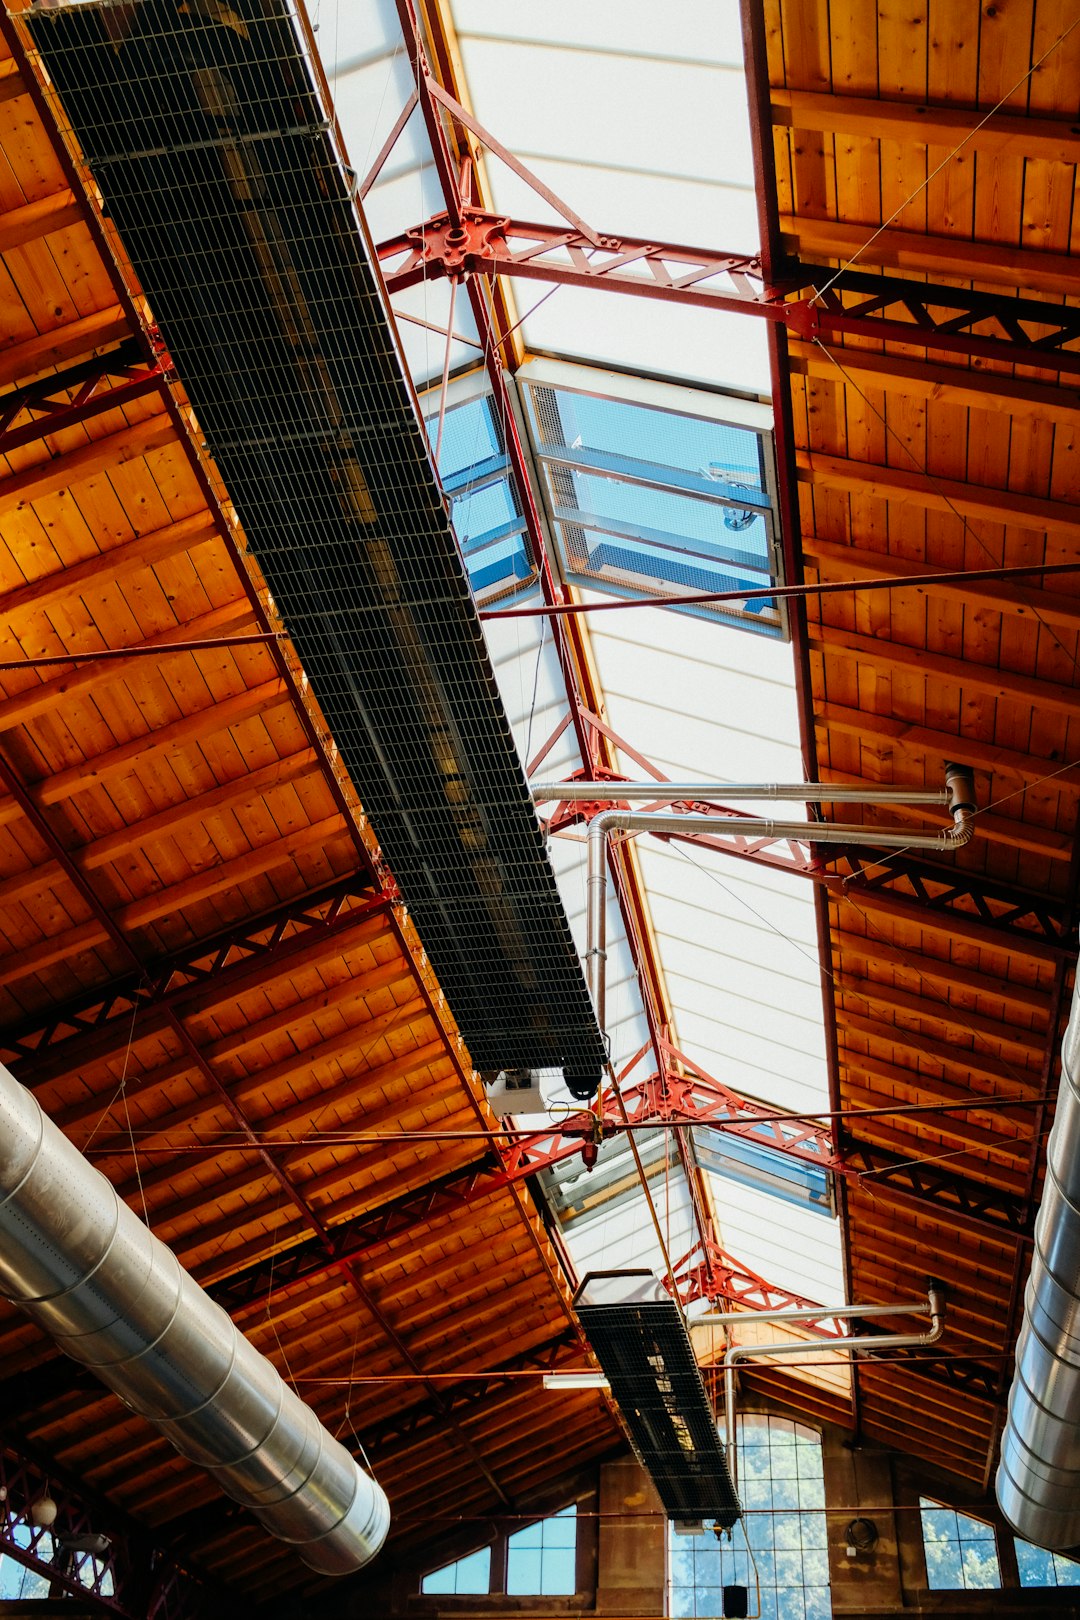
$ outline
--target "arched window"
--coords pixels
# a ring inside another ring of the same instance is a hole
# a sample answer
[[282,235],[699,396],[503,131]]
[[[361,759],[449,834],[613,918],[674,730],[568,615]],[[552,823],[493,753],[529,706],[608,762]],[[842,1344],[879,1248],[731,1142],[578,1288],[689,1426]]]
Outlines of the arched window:
[[672,1531],[669,1546],[669,1613],[676,1617],[713,1616],[722,1612],[724,1585],[746,1585],[753,1607],[756,1584],[760,1583],[762,1620],[829,1620],[831,1612],[821,1435],[811,1427],[778,1417],[747,1413],[738,1422],[739,1492],[745,1514],[730,1539],[717,1540],[709,1530],[702,1536],[681,1536]]

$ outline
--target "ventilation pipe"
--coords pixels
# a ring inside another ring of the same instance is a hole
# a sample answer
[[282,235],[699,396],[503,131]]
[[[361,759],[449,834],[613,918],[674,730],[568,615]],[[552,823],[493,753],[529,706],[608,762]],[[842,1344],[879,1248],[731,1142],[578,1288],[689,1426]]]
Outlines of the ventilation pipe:
[[342,1575],[360,1568],[379,1551],[389,1527],[387,1497],[211,1300],[41,1109],[31,1094],[0,1064],[0,1293],[30,1316],[71,1357],[90,1368],[127,1406],[149,1420],[181,1455],[205,1469],[222,1491],[249,1509],[268,1532],[295,1547],[302,1561],[321,1574]]
[[785,1324],[832,1319],[872,1318],[927,1313],[930,1318],[930,1329],[920,1334],[886,1334],[854,1336],[828,1342],[817,1339],[729,1346],[724,1354],[725,1428],[729,1473],[737,1491],[737,1465],[735,1383],[736,1362],[759,1357],[796,1357],[802,1354],[820,1354],[823,1348],[853,1356],[857,1350],[891,1350],[932,1346],[942,1338],[945,1320],[945,1293],[941,1285],[935,1282],[928,1284],[927,1300],[902,1303],[785,1309],[771,1312],[746,1311],[710,1312],[694,1318],[694,1325],[705,1324],[728,1327],[753,1323]]
[[947,763],[943,790],[876,789],[819,783],[775,784],[743,784],[597,781],[535,784],[530,789],[533,801],[595,802],[617,796],[624,801],[644,801],[659,804],[729,800],[819,802],[850,802],[877,805],[893,803],[936,803],[948,806],[954,825],[935,834],[851,824],[799,821],[785,822],[743,817],[727,822],[706,813],[609,809],[595,815],[588,824],[588,847],[586,976],[601,1032],[606,1031],[606,965],[607,839],[615,831],[711,835],[730,830],[746,837],[890,848],[947,851],[965,846],[972,838],[975,809],[973,776],[969,768]]
[[1061,1081],[1054,1122],[1047,1145],[1046,1179],[1035,1228],[1033,1257],[996,1480],[997,1501],[1006,1519],[1022,1539],[1054,1551],[1073,1550],[1080,1542],[1080,973],[1062,1046]]

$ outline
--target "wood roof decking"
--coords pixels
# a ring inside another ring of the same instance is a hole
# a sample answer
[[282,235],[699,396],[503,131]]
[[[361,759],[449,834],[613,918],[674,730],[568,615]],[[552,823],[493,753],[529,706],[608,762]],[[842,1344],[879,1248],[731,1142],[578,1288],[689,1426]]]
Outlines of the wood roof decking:
[[[471,1131],[491,1118],[407,917],[381,896],[380,857],[287,641],[231,646],[228,638],[278,629],[271,602],[200,463],[180,398],[158,387],[125,406],[14,448],[0,466],[0,660],[160,644],[160,657],[0,671],[0,1032],[9,1064],[203,1284],[220,1291],[255,1277],[235,1317],[336,1433],[363,1439],[391,1502],[394,1537],[429,1540],[440,1516],[497,1510],[550,1474],[553,1452],[567,1471],[619,1442],[608,1406],[594,1393],[536,1396],[529,1380],[456,1384],[443,1377],[583,1356],[557,1260],[526,1190],[508,1185],[453,1202],[426,1193],[488,1157],[477,1139],[432,1143],[404,1133]],[[0,1308],[0,1372],[7,1411],[33,1440],[211,1570],[259,1596],[311,1578],[286,1548],[213,1499],[209,1480],[64,1360],[15,1311]],[[131,336],[134,316],[6,47],[0,57],[0,386],[9,391]],[[150,994],[138,975],[232,930],[238,942]],[[303,1244],[323,1248],[323,1263],[275,1281],[274,1266]],[[168,652],[174,641],[212,640],[206,650]]]
[[[1079,30],[1050,50],[1071,19],[1049,0],[919,0],[902,10],[868,0],[768,0],[768,59],[783,245],[806,261],[888,268],[910,277],[1059,297],[1080,293],[1075,251]],[[1080,580],[1068,574],[1048,584],[954,584],[864,597],[833,595],[810,607],[809,644],[820,775],[832,781],[937,784],[947,758],[974,766],[980,806],[975,842],[948,862],[1074,917],[1080,744]],[[841,346],[791,341],[789,356],[806,577],[836,579],[1076,558],[1080,396],[1051,370],[965,362],[918,347],[851,337]],[[1049,1115],[1036,1101],[1052,1079],[1068,969],[1040,940],[994,934],[978,916],[885,907],[854,885],[831,891],[828,904],[841,1107],[1015,1096],[1018,1108],[845,1122],[845,1137],[947,1165],[974,1183],[1007,1189],[1031,1206]],[[913,1208],[870,1175],[848,1184],[846,1211],[853,1298],[879,1300],[919,1290],[931,1269],[950,1286],[945,1350],[980,1361],[998,1384],[997,1400],[973,1397],[900,1366],[863,1367],[858,1384],[865,1432],[983,1483],[993,1465],[1030,1247],[1013,1236]]]

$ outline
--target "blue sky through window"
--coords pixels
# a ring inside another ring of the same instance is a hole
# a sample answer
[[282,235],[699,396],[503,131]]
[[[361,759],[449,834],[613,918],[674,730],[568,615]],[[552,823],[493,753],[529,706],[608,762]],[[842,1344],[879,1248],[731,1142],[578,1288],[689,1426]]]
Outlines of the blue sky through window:
[[474,1595],[488,1592],[490,1585],[491,1547],[485,1547],[423,1576],[420,1591],[425,1594],[452,1595]]
[[[644,596],[675,592],[761,588],[773,579],[775,550],[762,435],[754,430],[670,410],[542,384],[527,384],[535,444],[543,473],[542,485],[566,577],[580,586],[598,586],[619,595]],[[687,610],[772,635],[782,633],[782,618],[774,601],[763,601]]]
[[570,1595],[576,1591],[576,1542],[577,1532],[576,1505],[572,1505],[557,1514],[528,1526],[510,1536],[507,1545],[507,1593],[515,1595]]
[[1061,1554],[1051,1552],[1015,1537],[1014,1542],[1021,1588],[1048,1587],[1080,1587],[1080,1562]]
[[444,414],[440,440],[438,409],[424,411],[432,448],[438,442],[438,467],[443,488],[451,503],[451,517],[475,595],[483,603],[512,594],[533,577],[523,517],[519,510],[490,397],[483,395],[449,407]]
[[921,1517],[928,1586],[932,1590],[973,1590],[1000,1589],[1001,1581],[995,1532],[991,1524],[926,1498],[920,1498]]

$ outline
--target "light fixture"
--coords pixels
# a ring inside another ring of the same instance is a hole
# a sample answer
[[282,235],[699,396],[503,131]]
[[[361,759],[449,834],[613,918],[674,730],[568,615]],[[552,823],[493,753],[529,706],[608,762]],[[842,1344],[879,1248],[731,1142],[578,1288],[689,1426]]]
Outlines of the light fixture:
[[593,1389],[608,1390],[610,1386],[608,1379],[601,1373],[577,1372],[573,1373],[551,1373],[543,1375],[543,1387],[547,1389]]
[[87,1531],[70,1535],[61,1535],[57,1537],[59,1544],[66,1550],[73,1553],[87,1553],[99,1559],[107,1557],[111,1549],[111,1540],[109,1536],[99,1532]]
[[53,1525],[56,1519],[58,1510],[55,1502],[48,1494],[44,1494],[32,1503],[28,1511],[28,1516],[30,1523],[39,1528],[48,1528]]

